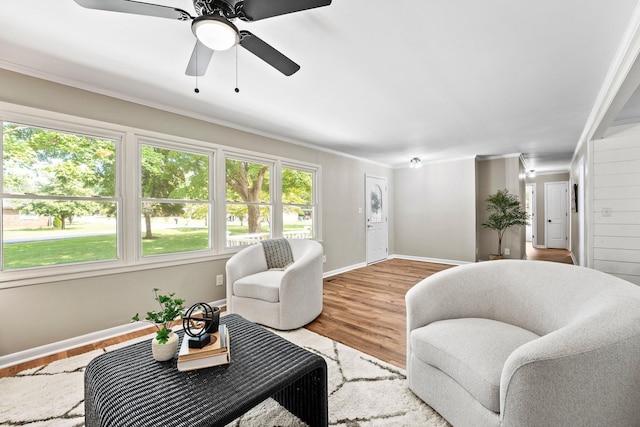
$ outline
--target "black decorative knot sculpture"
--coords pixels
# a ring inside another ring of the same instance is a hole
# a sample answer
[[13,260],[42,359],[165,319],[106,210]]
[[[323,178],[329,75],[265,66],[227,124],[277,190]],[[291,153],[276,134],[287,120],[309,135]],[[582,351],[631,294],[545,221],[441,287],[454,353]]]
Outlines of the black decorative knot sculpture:
[[217,332],[219,327],[219,323],[220,307],[212,307],[208,304],[202,302],[193,305],[186,311],[183,317],[183,328],[185,332],[189,337],[189,348],[201,348],[211,342],[211,334]]

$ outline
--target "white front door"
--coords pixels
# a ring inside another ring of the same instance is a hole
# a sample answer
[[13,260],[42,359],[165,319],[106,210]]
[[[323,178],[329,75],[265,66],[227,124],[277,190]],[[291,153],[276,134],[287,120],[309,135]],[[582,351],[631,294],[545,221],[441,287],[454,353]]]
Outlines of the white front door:
[[386,259],[388,254],[388,224],[387,193],[387,179],[365,175],[366,235],[366,260],[368,264]]
[[567,249],[568,223],[568,182],[550,182],[545,184],[545,204],[546,244],[547,248]]

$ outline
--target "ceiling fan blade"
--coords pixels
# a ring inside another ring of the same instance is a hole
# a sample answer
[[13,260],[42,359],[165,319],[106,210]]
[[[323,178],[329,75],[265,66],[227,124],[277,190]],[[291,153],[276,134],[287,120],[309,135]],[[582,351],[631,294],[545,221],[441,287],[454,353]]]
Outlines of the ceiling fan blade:
[[285,75],[290,76],[299,70],[300,66],[281,53],[258,37],[243,29],[240,33],[240,45]]
[[203,76],[206,72],[211,60],[214,51],[197,40],[192,53],[192,54],[185,72],[186,75],[191,76]]
[[331,5],[331,0],[245,0],[242,4],[242,13],[247,20],[254,21],[280,15],[297,12],[304,10]]
[[85,8],[134,14],[182,20],[194,19],[187,12],[181,9],[159,5],[128,0],[74,0],[76,3]]

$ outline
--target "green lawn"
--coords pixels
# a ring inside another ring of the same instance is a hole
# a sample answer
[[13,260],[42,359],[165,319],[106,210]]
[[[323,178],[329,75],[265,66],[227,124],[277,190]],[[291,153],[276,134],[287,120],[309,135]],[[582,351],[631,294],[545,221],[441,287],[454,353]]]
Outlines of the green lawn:
[[[4,245],[4,270],[11,270],[23,268],[92,261],[117,259],[117,248],[115,234],[105,234],[103,235],[75,237],[14,243],[8,243]],[[207,228],[191,228],[185,227],[160,229],[153,231],[154,239],[142,239],[142,251],[145,256],[169,253],[176,253],[207,249],[209,245]],[[22,230],[10,237],[35,237],[39,234],[34,230]],[[247,234],[247,227],[228,225],[228,230],[233,234]],[[306,225],[302,224],[285,224],[285,231],[291,231],[301,229]],[[269,233],[269,228],[265,225],[263,232]],[[54,235],[65,234],[62,230]],[[52,235],[49,231],[48,236]]]
[[97,223],[85,223],[81,221],[77,221],[72,224],[67,224],[65,229],[63,230],[59,228],[26,228],[11,230],[4,230],[3,234],[5,239],[20,238],[26,238],[42,236],[63,236],[67,235],[97,232],[115,231],[116,226],[114,219],[113,222]]
[[[114,234],[77,237],[4,244],[4,269],[9,270],[30,267],[113,259],[117,258],[116,238]],[[149,240],[143,238],[143,255],[150,255],[206,249],[208,245],[208,233],[206,229],[181,228],[161,230],[154,232],[154,238]]]
[[111,259],[115,259],[117,255],[115,234],[80,237],[4,244],[4,270],[69,263]]
[[182,252],[207,249],[209,246],[207,229],[193,228],[176,228],[172,229],[166,229],[154,232],[154,239],[142,239],[143,255],[152,255],[177,252]]

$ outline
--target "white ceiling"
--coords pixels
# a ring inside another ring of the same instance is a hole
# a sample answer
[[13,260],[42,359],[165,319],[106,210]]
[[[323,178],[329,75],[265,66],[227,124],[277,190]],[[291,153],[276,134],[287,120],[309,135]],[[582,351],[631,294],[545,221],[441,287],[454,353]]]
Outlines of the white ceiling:
[[[287,78],[242,48],[238,49],[239,94],[234,92],[236,85],[236,49],[215,53],[207,75],[197,80],[184,74],[195,41],[189,22],[85,9],[71,0],[2,0],[0,18],[0,67],[286,140],[330,149],[391,166],[406,166],[410,157],[419,156],[425,161],[474,156],[524,154],[528,168],[540,171],[567,170],[571,157],[634,11],[637,0],[539,0],[526,2],[510,0],[334,0],[330,6],[248,23],[236,21],[237,27],[253,32],[302,66],[299,72]],[[155,0],[157,4],[179,7],[195,15],[191,0]]]

